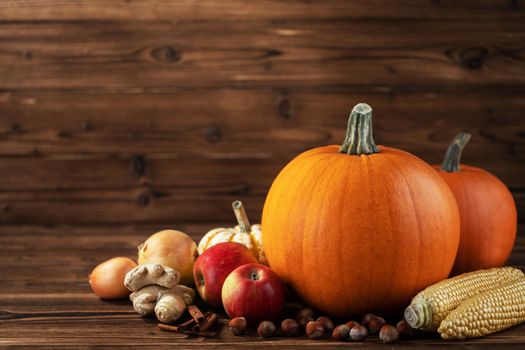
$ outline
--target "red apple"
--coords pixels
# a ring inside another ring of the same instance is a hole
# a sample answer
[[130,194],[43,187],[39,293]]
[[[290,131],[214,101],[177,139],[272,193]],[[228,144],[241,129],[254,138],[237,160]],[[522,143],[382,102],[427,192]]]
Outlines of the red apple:
[[266,266],[254,263],[250,263],[239,267],[231,272],[224,282],[222,290],[222,301],[226,312],[231,318],[244,316],[250,325],[255,325],[264,320],[274,320],[278,318],[282,309],[285,295],[283,283],[275,272]]
[[203,300],[213,307],[217,308],[222,305],[221,292],[223,284],[226,278],[233,270],[242,265],[257,262],[256,258],[247,247],[239,243],[231,242],[218,244],[207,249],[199,256],[194,265],[194,274],[195,282],[198,291]]

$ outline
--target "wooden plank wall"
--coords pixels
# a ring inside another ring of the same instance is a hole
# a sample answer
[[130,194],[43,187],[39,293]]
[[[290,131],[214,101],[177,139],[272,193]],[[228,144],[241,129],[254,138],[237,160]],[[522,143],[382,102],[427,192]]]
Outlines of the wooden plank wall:
[[259,219],[266,191],[280,168],[299,152],[315,146],[341,142],[349,111],[356,102],[367,102],[374,107],[375,138],[381,144],[402,148],[430,162],[440,162],[449,141],[461,129],[474,134],[463,161],[485,168],[500,177],[515,194],[521,221],[525,223],[525,0],[456,1],[384,0],[365,1],[307,0],[274,1],[208,0],[181,1],[37,0],[0,0],[0,224],[9,225],[163,225],[233,221],[229,202],[242,198],[254,222]]

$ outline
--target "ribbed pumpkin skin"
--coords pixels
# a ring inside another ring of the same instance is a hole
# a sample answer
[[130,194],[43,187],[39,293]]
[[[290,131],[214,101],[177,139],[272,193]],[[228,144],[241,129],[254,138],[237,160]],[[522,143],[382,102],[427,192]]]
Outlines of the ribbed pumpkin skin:
[[460,214],[461,226],[461,232],[460,243],[452,274],[457,274],[486,268],[503,266],[510,254],[514,245],[517,229],[517,210],[511,193],[503,183],[493,175],[482,169],[462,164],[458,172],[447,172],[442,170],[436,165],[435,167],[439,174],[448,184],[456,198]]
[[429,165],[411,154],[395,149],[380,146],[377,154],[356,156],[338,153],[339,146],[332,145],[318,148],[300,154],[285,167],[272,184],[264,206],[262,221],[264,247],[270,267],[310,305],[330,315],[342,317],[358,316],[368,312],[384,313],[399,310],[406,306],[414,295],[429,285],[448,277],[454,262],[459,241],[459,213],[452,193],[446,184]]

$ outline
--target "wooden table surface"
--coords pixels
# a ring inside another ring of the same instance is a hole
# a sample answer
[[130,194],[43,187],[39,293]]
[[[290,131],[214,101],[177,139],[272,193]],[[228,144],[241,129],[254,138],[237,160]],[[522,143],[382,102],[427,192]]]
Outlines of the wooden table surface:
[[[154,346],[158,348],[198,348],[204,345],[217,348],[241,347],[246,348],[317,348],[363,347],[392,348],[439,348],[445,345],[458,348],[492,348],[496,345],[500,348],[519,348],[525,345],[525,324],[481,339],[458,342],[446,342],[433,335],[419,335],[416,339],[391,345],[379,344],[377,338],[371,337],[364,343],[337,342],[329,340],[313,341],[303,337],[262,340],[253,334],[241,337],[230,337],[228,330],[223,328],[227,321],[221,318],[219,337],[211,339],[197,338],[159,331],[155,321],[142,319],[135,313],[128,301],[102,301],[92,293],[87,282],[87,275],[96,264],[108,258],[119,255],[134,257],[137,245],[150,234],[161,227],[143,226],[74,227],[0,226],[1,265],[0,272],[0,348],[14,348],[35,347],[59,349],[66,348],[133,347]],[[525,234],[523,225],[509,264],[525,268]],[[214,225],[206,224],[177,225],[178,229],[188,232],[196,239]]]

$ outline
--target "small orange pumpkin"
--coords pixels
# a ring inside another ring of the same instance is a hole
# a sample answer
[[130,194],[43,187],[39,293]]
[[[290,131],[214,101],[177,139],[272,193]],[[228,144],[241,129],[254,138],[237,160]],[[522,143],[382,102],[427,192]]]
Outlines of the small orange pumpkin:
[[357,104],[350,115],[346,137],[341,147],[334,145],[316,148],[300,154],[283,169],[274,181],[265,201],[262,219],[263,244],[270,267],[309,305],[333,316],[346,317],[362,315],[366,312],[385,312],[401,310],[415,294],[427,286],[446,278],[451,271],[459,242],[459,214],[454,197],[447,185],[428,164],[415,156],[397,149],[376,145],[373,140],[371,124],[372,108],[366,104]]
[[442,165],[434,165],[439,174],[448,184],[455,196],[459,208],[461,225],[460,232],[460,242],[456,259],[452,273],[454,275],[476,270],[503,266],[510,254],[514,245],[517,229],[517,212],[515,203],[511,194],[507,188],[497,177],[486,171],[476,167],[460,164],[462,150],[471,137],[469,133],[459,133],[449,146]]

